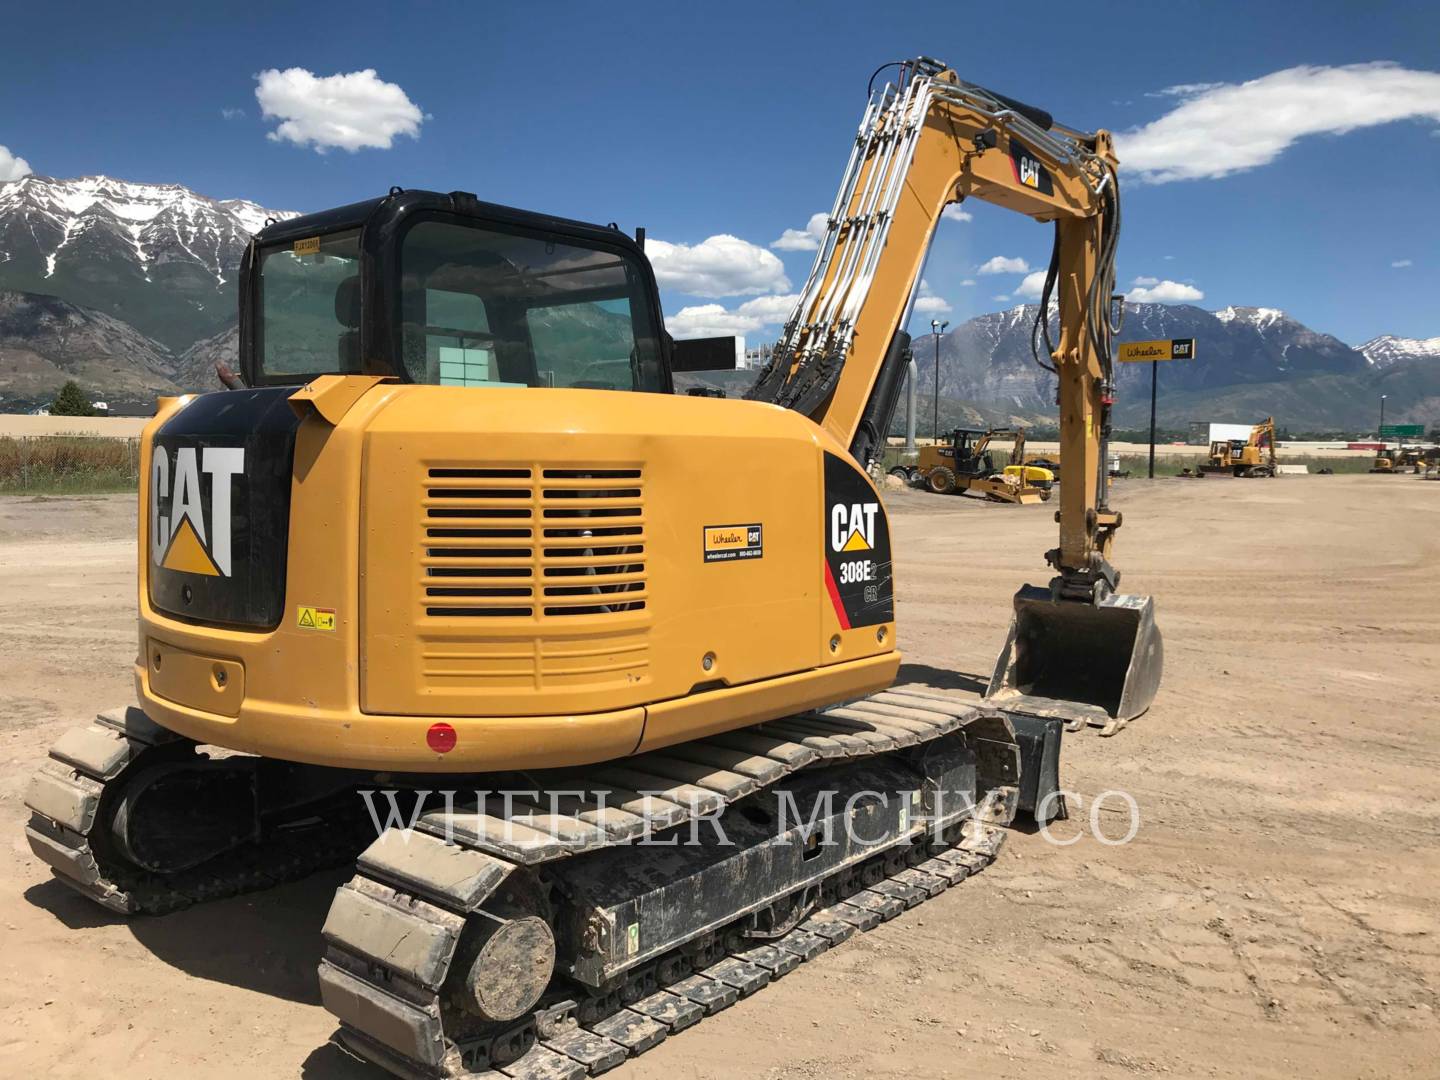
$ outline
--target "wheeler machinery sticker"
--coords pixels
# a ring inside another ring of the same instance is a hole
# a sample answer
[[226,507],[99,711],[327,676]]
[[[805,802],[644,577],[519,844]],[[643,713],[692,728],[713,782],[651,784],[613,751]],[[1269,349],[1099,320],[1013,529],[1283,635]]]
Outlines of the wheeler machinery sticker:
[[763,558],[763,529],[760,523],[728,525],[708,525],[704,527],[703,549],[705,562],[727,561],[745,559]]
[[887,623],[893,619],[893,584],[890,540],[887,519],[873,487],[853,465],[837,456],[827,453],[824,462],[825,496],[824,535],[826,539],[825,584],[843,629]]

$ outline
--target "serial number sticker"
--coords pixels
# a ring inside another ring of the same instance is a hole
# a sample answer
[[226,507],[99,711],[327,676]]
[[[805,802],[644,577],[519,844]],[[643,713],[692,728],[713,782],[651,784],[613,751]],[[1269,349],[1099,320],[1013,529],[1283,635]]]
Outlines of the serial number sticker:
[[309,606],[297,606],[297,625],[301,628],[334,632],[336,624],[336,610],[332,609]]
[[298,255],[311,255],[320,253],[321,244],[321,240],[319,236],[296,240],[293,245],[293,254]]
[[704,527],[703,544],[704,562],[759,558],[763,557],[763,526],[759,523],[727,525],[710,525]]

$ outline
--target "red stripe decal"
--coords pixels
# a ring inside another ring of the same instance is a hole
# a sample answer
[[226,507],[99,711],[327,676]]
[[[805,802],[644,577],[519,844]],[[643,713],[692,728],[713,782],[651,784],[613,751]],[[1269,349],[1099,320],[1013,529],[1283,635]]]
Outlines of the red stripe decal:
[[851,625],[835,583],[829,562],[825,562],[825,584],[838,618],[842,630],[851,630]]

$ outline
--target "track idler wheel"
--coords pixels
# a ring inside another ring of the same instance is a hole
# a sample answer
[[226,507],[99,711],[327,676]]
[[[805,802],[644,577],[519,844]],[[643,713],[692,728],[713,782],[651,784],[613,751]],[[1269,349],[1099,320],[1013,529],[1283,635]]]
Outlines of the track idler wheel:
[[464,978],[466,1008],[484,1020],[500,1023],[514,1021],[528,1013],[536,1004],[551,980],[555,966],[556,950],[554,935],[545,920],[535,915],[519,915],[509,919],[481,911],[472,916],[472,927],[466,928],[475,935],[475,956]]

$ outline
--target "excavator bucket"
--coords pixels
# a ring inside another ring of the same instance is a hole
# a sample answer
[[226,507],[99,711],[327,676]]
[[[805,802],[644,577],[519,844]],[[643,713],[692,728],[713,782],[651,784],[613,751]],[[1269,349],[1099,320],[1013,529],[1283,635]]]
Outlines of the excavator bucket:
[[1049,588],[1023,586],[1014,598],[1014,616],[984,699],[1002,710],[1063,719],[1071,731],[1088,724],[1102,728],[1102,735],[1110,735],[1147,710],[1157,691],[1163,668],[1163,638],[1155,621],[1152,597],[1135,595],[1111,595],[1096,603],[1053,598]]

